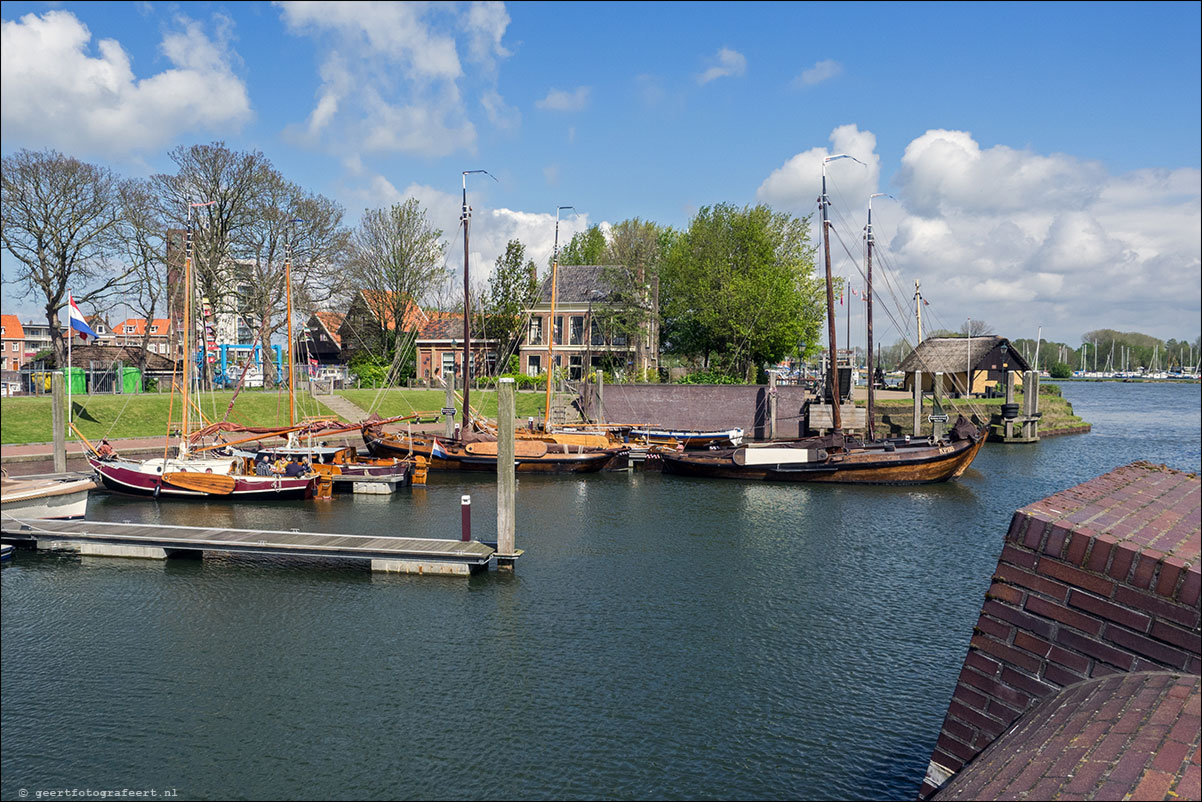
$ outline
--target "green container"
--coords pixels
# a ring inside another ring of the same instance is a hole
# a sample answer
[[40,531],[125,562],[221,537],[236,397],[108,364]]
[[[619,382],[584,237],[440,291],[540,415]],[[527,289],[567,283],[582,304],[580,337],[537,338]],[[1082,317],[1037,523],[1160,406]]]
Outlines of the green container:
[[87,394],[85,369],[77,367],[70,367],[63,370],[64,376],[64,381],[66,386],[72,394]]
[[135,367],[123,367],[121,370],[122,393],[142,393],[142,382],[141,371]]

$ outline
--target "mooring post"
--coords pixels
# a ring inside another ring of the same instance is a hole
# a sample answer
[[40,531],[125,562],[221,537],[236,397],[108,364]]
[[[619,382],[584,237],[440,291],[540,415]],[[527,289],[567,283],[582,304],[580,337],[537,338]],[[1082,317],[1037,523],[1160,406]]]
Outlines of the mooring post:
[[775,371],[768,371],[768,440],[776,440],[777,432],[777,375]]
[[501,378],[498,384],[498,414],[497,513],[497,545],[498,567],[513,570],[515,555],[515,500],[516,484],[515,461],[515,385],[512,378]]
[[461,541],[466,542],[471,541],[471,499],[470,495],[461,495]]
[[[444,412],[445,422],[445,430],[444,434],[447,439],[452,439],[454,435],[455,416],[454,411],[455,373],[453,372],[449,375],[444,374],[445,388]],[[451,410],[449,413],[445,410]]]
[[603,394],[604,390],[604,373],[601,369],[596,372],[596,414],[595,418],[597,422],[601,423],[605,422]]
[[[935,414],[946,414],[943,404],[945,399],[943,394],[944,384],[943,373],[939,372],[933,372],[933,407],[939,411]],[[932,436],[937,439],[942,437],[944,430],[944,424],[939,421],[932,421]]]
[[[1005,373],[1005,405],[1013,405],[1015,397],[1015,371],[1008,369]],[[1008,440],[1013,437],[1014,423],[1013,416],[1007,418],[1004,411],[1003,418],[1003,433],[1004,439]],[[1013,407],[1008,407],[1011,409],[1017,409]]]
[[1035,370],[1029,370],[1024,377],[1024,410],[1023,435],[1024,439],[1032,441],[1038,438],[1038,422],[1040,373]]
[[52,392],[53,457],[54,471],[58,473],[65,473],[67,469],[65,434],[66,423],[64,391],[64,377],[62,371],[57,371],[51,376]]
[[922,380],[923,376],[922,371],[914,371],[913,398],[913,415],[912,436],[916,438],[920,436],[921,432],[922,398]]

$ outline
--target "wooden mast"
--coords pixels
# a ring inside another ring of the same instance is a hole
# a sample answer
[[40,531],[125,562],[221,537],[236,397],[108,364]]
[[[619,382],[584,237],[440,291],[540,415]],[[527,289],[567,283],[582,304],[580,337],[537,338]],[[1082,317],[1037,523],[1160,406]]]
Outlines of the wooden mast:
[[556,215],[551,282],[551,302],[548,331],[547,370],[547,378],[545,403],[544,432],[551,432],[551,402],[553,375],[553,350],[555,331],[555,312],[557,297],[557,277],[558,259],[557,255],[558,241],[559,213],[563,210],[575,208],[570,206],[557,206]]
[[867,271],[866,279],[867,283],[867,370],[868,374],[867,407],[867,431],[870,440],[875,440],[875,406],[873,334],[873,283],[872,260],[874,241],[874,235],[872,227],[872,199],[876,197],[889,196],[885,193],[874,193],[869,196],[867,223],[865,231]]
[[192,296],[191,285],[191,269],[193,244],[192,207],[190,205],[185,236],[185,275],[184,279],[182,336],[183,342],[183,413],[179,457],[186,457],[189,433],[189,408],[191,375],[190,366],[190,341],[191,337],[190,318]]
[[288,382],[290,403],[289,410],[289,427],[295,426],[295,403],[294,380],[292,310],[291,271],[291,235],[289,231],[285,246],[286,305],[287,315],[288,357]]
[[822,217],[822,230],[824,249],[829,345],[829,364],[828,377],[832,392],[832,419],[833,431],[841,433],[842,429],[837,361],[837,347],[832,274],[827,209],[829,205],[826,182],[826,166],[828,162],[848,158],[861,164],[858,159],[846,154],[838,154],[824,158],[822,168],[822,182],[820,202]]
[[[466,175],[476,173],[482,173],[497,180],[484,169],[462,171],[462,203],[461,218],[464,236],[464,342],[463,365],[463,415],[462,430],[467,431],[471,413],[470,400],[471,355],[470,348],[471,335],[470,328],[469,246],[469,236],[471,209],[468,205],[466,193]],[[398,320],[397,325],[402,325]]]

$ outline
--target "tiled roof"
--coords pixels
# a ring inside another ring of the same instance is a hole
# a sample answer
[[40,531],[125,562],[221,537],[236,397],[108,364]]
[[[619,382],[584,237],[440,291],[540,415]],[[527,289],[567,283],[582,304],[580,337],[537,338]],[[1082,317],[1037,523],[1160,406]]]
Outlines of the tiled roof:
[[341,313],[325,311],[320,311],[313,313],[327,334],[335,344],[341,346],[341,339],[339,331],[345,316]]
[[[591,301],[598,302],[609,300],[613,293],[612,288],[605,278],[605,271],[619,269],[621,267],[594,265],[559,265],[558,270],[558,289],[556,300],[557,304],[587,304]],[[551,300],[551,281],[549,273],[541,285],[539,300],[541,304],[549,304]]]
[[23,340],[25,336],[24,330],[17,315],[4,314],[0,316],[1,325],[3,326],[3,339],[18,339]]
[[417,340],[463,340],[463,318],[461,314],[457,315],[452,313],[430,312],[430,319],[420,327]]
[[[387,327],[390,331],[395,328],[392,311],[394,293],[389,291],[361,290],[361,296],[367,309],[377,321],[387,322]],[[428,315],[416,304],[410,302],[406,308],[403,323],[403,330],[409,331],[415,329],[428,319]]]
[[[118,335],[135,336],[139,336],[145,333],[146,320],[143,318],[130,318],[112,328],[112,333]],[[161,319],[153,319],[151,336],[167,336],[170,330],[170,321],[165,318]],[[132,332],[126,331],[127,326],[135,327]]]

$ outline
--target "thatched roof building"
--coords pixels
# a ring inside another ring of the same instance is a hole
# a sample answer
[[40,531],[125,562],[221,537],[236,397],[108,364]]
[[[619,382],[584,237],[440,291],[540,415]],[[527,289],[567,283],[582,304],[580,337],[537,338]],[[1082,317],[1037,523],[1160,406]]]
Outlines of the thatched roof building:
[[924,341],[902,361],[900,368],[906,375],[906,388],[912,389],[914,372],[922,371],[924,392],[931,390],[934,373],[943,374],[944,390],[949,394],[961,394],[968,383],[965,376],[971,372],[972,394],[979,394],[1002,382],[1007,371],[1030,371],[1030,366],[1004,337],[992,335],[977,337],[932,337]]

